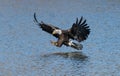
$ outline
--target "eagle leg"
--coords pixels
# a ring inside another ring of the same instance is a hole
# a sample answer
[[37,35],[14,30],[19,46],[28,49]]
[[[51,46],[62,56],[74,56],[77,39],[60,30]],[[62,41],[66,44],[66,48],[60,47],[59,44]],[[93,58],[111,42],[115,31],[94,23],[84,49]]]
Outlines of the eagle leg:
[[51,44],[55,45],[56,46],[57,46],[57,42],[51,41]]

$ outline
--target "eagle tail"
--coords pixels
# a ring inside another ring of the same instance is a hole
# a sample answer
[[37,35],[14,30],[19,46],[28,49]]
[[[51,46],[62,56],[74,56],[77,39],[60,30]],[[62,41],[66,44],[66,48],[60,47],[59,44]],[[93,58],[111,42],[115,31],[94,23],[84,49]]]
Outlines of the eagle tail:
[[78,50],[82,50],[83,46],[82,44],[78,44],[74,42],[73,41],[71,47]]
[[82,44],[76,43],[72,41],[70,41],[67,43],[64,44],[78,50],[82,50],[83,46]]

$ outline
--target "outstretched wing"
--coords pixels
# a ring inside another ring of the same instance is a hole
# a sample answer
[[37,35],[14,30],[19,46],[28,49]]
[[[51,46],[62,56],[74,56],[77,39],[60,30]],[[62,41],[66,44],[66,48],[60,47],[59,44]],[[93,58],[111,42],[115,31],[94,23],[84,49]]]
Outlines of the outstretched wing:
[[[41,29],[49,33],[50,34],[52,34],[55,29],[59,29],[59,28],[49,24],[47,24],[42,21],[41,22],[40,24],[36,18],[36,13],[34,13],[34,22],[38,25],[39,25]],[[58,38],[59,35],[57,34],[52,35]]]
[[78,18],[76,19],[76,23],[73,23],[73,24],[70,30],[70,37],[73,39],[78,40],[76,41],[80,42],[87,39],[87,38],[90,33],[90,30],[88,25],[87,27],[86,18],[83,22],[83,17],[81,17],[81,18],[78,22]]

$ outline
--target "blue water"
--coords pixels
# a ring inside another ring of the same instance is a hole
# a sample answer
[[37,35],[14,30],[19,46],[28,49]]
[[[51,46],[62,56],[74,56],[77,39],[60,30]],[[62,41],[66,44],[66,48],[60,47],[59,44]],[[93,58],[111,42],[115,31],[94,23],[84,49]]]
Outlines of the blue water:
[[[1,0],[0,3],[0,76],[120,76],[120,21],[120,1],[118,0],[59,0],[61,1],[55,0]],[[80,17],[83,16],[86,20],[87,18],[87,22],[91,29],[91,33],[86,41],[82,42],[84,48],[80,51],[78,51],[69,47],[63,46],[60,48],[54,46],[50,44],[50,40],[57,40],[57,39],[43,31],[33,22],[33,16],[34,12],[36,12],[38,20],[41,21],[41,20],[45,22],[45,23],[49,23],[64,29],[67,29],[71,27],[73,23],[76,19],[76,17]]]

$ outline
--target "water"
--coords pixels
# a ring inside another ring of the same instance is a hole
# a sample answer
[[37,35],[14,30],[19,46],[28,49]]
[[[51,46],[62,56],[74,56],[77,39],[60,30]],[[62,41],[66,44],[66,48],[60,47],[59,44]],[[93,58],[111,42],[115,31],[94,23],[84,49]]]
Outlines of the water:
[[[21,1],[15,0],[1,0],[0,3],[0,76],[120,76],[120,46],[120,35],[119,37],[120,29],[120,1],[118,0],[113,0],[115,1],[109,0],[91,0],[87,1],[83,0],[64,0],[58,1],[54,0],[48,1],[50,0],[19,0]],[[57,39],[43,31],[39,29],[39,28],[33,21],[33,15],[35,11],[36,13],[39,21],[43,20],[45,23],[49,23],[65,29],[70,28],[73,23],[76,19],[76,17],[80,17],[82,16],[87,19],[87,22],[91,29],[91,32],[88,39],[86,41],[82,42],[83,46],[83,50],[82,51],[78,51],[69,47],[62,46],[62,48],[58,48],[50,44],[50,40],[57,40]]]

